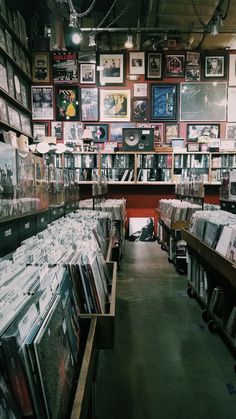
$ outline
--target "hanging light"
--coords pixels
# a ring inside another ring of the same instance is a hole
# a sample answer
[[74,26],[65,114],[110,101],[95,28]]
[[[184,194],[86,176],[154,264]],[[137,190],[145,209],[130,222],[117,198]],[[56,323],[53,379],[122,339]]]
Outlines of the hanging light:
[[79,29],[80,28],[75,28],[75,30],[72,35],[71,39],[72,39],[73,44],[77,45],[80,44],[80,43],[82,39],[83,38],[82,33]]
[[217,23],[214,23],[212,27],[211,34],[211,35],[215,36],[219,34],[218,25]]
[[95,34],[91,33],[89,36],[89,47],[93,47],[96,46]]
[[130,33],[127,37],[127,41],[125,43],[125,48],[129,49],[133,48],[133,37]]

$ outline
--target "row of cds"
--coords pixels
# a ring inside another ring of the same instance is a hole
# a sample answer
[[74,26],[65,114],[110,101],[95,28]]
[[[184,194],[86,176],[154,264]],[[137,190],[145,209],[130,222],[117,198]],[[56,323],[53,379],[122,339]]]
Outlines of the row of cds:
[[0,385],[0,408],[7,414],[6,418],[30,416],[40,419],[63,419],[68,416],[76,380],[81,363],[85,340],[79,317],[81,313],[106,313],[109,300],[108,286],[111,282],[111,275],[104,258],[107,250],[107,238],[111,230],[111,214],[105,211],[80,210],[52,223],[47,229],[28,239],[11,255],[0,262],[0,362],[1,366]]
[[232,214],[228,212],[221,210],[216,211],[199,211],[194,214],[192,220],[192,224],[190,230],[190,232],[201,240],[206,244],[236,264],[236,214]]

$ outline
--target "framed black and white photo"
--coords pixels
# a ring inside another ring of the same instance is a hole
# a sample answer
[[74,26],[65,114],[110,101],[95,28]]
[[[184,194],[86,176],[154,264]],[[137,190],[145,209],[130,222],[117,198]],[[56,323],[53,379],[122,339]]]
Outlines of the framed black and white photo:
[[83,87],[85,88],[81,88],[81,120],[84,121],[98,121],[99,117],[98,112],[98,88],[87,88]]
[[66,83],[70,84],[71,83],[77,83],[78,81],[78,60],[77,53],[73,52],[74,53],[68,52],[54,52],[52,55],[52,64],[53,78],[53,82],[57,84],[62,83],[66,84]]
[[146,55],[146,79],[161,79],[162,77],[162,53],[150,52],[149,51]]
[[154,129],[154,146],[157,146],[163,143],[163,124],[161,123],[156,123],[154,124],[150,124],[149,126]]
[[31,121],[30,117],[27,116],[22,114],[21,112],[20,114],[20,118],[21,128],[24,133],[30,136],[32,136],[32,130]]
[[48,52],[34,52],[32,56],[32,81],[35,83],[46,82],[44,83],[50,82],[50,56]]
[[123,84],[124,82],[124,73],[125,69],[124,56],[122,53],[111,53],[107,54],[103,53],[100,53],[98,59],[98,65],[99,81],[101,85],[106,85]]
[[62,124],[64,124],[60,121],[55,121],[51,122],[51,136],[56,137],[56,141],[58,142],[62,141],[63,137],[63,135],[62,130],[63,132]]
[[89,128],[92,133],[93,138],[95,143],[102,143],[107,141],[108,139],[108,124],[84,124],[84,128]]
[[122,122],[122,121],[126,122],[130,121],[131,112],[130,111],[131,106],[130,105],[130,90],[126,89],[121,90],[121,89],[112,90],[108,90],[102,89],[100,92],[100,121],[111,121]]
[[8,105],[8,108],[9,124],[19,130],[21,130],[22,129],[21,124],[20,118],[20,114],[18,110]]
[[32,100],[32,119],[39,120],[53,120],[53,87],[51,86],[32,86],[31,88]]
[[141,98],[139,99],[133,99],[132,102],[132,120],[135,122],[147,121],[148,119],[148,100],[146,99]]
[[70,122],[64,121],[63,124],[63,134],[64,144],[65,144],[69,147],[74,148],[76,145],[76,143],[80,142],[82,137],[83,127],[82,123],[80,122],[74,121]]
[[201,63],[201,57],[200,52],[192,51],[187,51],[186,54],[186,66],[197,67],[199,67]]
[[206,55],[204,58],[204,77],[207,78],[225,78],[226,57],[225,55]]
[[165,77],[184,77],[185,69],[185,55],[178,55],[168,54],[164,56],[166,57],[165,58],[164,73]]
[[132,74],[137,74],[137,75],[141,74],[145,74],[145,53],[143,52],[130,52],[129,55],[129,73]]
[[4,100],[1,96],[0,98],[0,120],[3,122],[7,123],[9,122],[8,113],[7,105],[5,99]]
[[95,84],[96,80],[96,67],[94,63],[81,63],[80,66],[80,84]]
[[197,142],[200,136],[206,136],[210,138],[219,138],[220,134],[220,124],[187,124],[187,129],[186,140],[189,142]]
[[226,126],[226,138],[228,139],[232,139],[236,140],[236,123],[227,123]]
[[133,86],[133,96],[136,97],[147,97],[148,93],[148,84],[146,83],[134,83]]
[[229,77],[228,82],[229,86],[236,86],[236,54],[230,54],[229,57]]
[[221,82],[213,83],[211,82],[188,82],[180,84],[180,121],[225,121],[226,119],[227,88],[227,82]]
[[195,66],[186,66],[185,75],[185,80],[188,81],[200,81],[201,75],[201,70],[199,65],[199,67]]
[[34,141],[35,141],[39,142],[43,140],[44,137],[48,136],[48,122],[33,122],[33,135]]

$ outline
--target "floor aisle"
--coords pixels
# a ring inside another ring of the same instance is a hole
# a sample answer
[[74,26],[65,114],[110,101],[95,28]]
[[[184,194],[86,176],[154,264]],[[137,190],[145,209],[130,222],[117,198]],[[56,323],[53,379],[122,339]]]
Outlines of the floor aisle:
[[103,351],[103,367],[99,383],[98,412],[101,419],[236,419],[236,376],[233,369],[234,360],[218,335],[211,334],[201,317],[201,310],[196,300],[188,298],[186,292],[187,283],[186,276],[177,275],[174,267],[167,260],[167,254],[161,250],[159,243],[126,242],[125,253],[118,276],[116,310],[115,350]]

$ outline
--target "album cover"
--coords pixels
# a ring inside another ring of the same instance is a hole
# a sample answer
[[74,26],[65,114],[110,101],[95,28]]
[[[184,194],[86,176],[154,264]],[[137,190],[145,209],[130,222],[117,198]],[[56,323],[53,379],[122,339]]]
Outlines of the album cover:
[[138,218],[130,217],[129,222],[129,240],[132,241],[153,241],[154,239],[154,222],[153,218]]
[[39,375],[42,387],[47,414],[50,419],[65,419],[68,415],[68,410],[70,403],[72,391],[75,383],[75,369],[72,363],[72,356],[66,329],[66,324],[61,299],[58,295],[48,315],[43,323],[37,336],[34,342],[34,347]]
[[6,102],[1,96],[0,99],[0,120],[3,122],[8,123],[8,111]]
[[17,181],[16,174],[16,149],[10,145],[0,142],[0,153],[1,157],[0,170],[0,179],[1,197],[5,199],[14,199],[16,192]]
[[78,66],[77,53],[63,52],[55,52],[52,56],[53,78],[54,83],[77,83],[78,81]]

